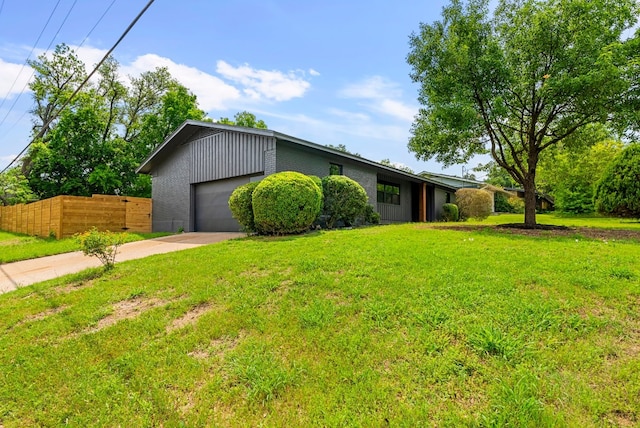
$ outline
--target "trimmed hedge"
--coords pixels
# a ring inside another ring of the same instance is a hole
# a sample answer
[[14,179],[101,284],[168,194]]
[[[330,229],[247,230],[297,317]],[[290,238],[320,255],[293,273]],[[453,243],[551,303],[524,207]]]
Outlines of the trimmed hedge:
[[459,215],[461,219],[476,218],[474,219],[482,220],[488,217],[492,213],[493,201],[491,196],[488,191],[472,188],[463,188],[456,191],[456,201],[459,211]]
[[308,230],[318,215],[322,200],[322,192],[312,178],[300,173],[288,171],[278,173],[268,176],[259,182],[252,195],[252,202],[255,228],[258,232],[268,234],[277,234],[298,233]]
[[640,143],[628,145],[612,162],[597,185],[595,193],[595,204],[597,211],[601,213],[623,217],[634,218],[640,218]]
[[333,228],[337,221],[342,221],[347,226],[354,224],[357,218],[363,217],[368,199],[366,192],[362,186],[351,178],[340,175],[330,175],[323,178],[322,182],[324,198],[324,212],[328,217],[326,223],[328,228]]
[[447,222],[455,222],[459,221],[459,213],[458,206],[452,203],[445,203],[442,208],[443,208],[443,220]]
[[236,188],[232,193],[228,202],[233,218],[236,219],[241,226],[242,230],[246,232],[256,232],[252,203],[252,195],[259,182],[250,182]]

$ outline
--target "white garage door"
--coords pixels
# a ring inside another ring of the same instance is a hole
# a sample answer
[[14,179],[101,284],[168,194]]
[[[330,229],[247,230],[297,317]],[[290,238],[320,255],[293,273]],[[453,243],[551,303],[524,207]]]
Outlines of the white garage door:
[[231,194],[235,188],[250,181],[249,177],[240,177],[237,178],[215,181],[197,184],[195,188],[195,230],[202,232],[213,232],[236,231],[240,231],[240,226],[236,220],[232,218],[231,212],[228,206],[228,201]]

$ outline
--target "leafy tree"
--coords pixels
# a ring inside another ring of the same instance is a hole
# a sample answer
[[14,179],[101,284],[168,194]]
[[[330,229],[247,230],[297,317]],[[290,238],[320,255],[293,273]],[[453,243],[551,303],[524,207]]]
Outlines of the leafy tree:
[[51,125],[45,127],[44,125],[52,121],[60,113],[60,109],[69,99],[73,92],[77,89],[87,76],[84,64],[66,44],[59,44],[55,49],[52,55],[48,57],[44,54],[40,55],[37,60],[30,60],[26,62],[34,69],[34,78],[29,84],[35,103],[32,112],[35,116],[34,120],[33,133],[36,139],[44,137],[52,129]]
[[359,153],[353,152],[347,149],[346,145],[342,144],[335,145],[329,144],[325,145],[325,146],[330,148],[336,150],[349,154],[360,157],[361,156]]
[[638,40],[622,40],[623,31],[635,25],[639,7],[636,0],[501,0],[490,17],[487,0],[453,0],[443,10],[443,20],[421,25],[419,34],[411,34],[408,62],[412,67],[411,79],[420,84],[419,100],[423,106],[414,123],[409,147],[418,158],[429,159],[433,157],[447,165],[466,162],[475,154],[490,152],[493,158],[525,191],[525,226],[535,228],[536,176],[538,162],[543,151],[562,142],[578,130],[592,123],[603,123],[614,118],[624,120],[615,113],[626,111],[637,97],[637,83],[630,80],[631,72],[640,57],[640,50],[629,49]]
[[595,202],[597,210],[602,213],[623,217],[640,218],[640,144],[636,143],[628,146],[614,159],[599,182],[596,189]]
[[393,162],[391,162],[387,157],[386,159],[382,159],[379,163],[383,165],[387,166],[406,172],[413,174],[414,172],[410,167]]
[[246,111],[245,111],[234,114],[234,120],[224,117],[220,118],[217,122],[222,124],[240,126],[248,127],[250,128],[267,129],[266,123],[262,120],[257,120],[255,115]]
[[566,149],[560,146],[553,149],[541,160],[538,173],[540,188],[554,197],[556,209],[563,212],[579,214],[584,213],[590,213],[595,211],[594,200],[595,187],[610,163],[622,149],[622,143],[614,140],[604,140],[590,146],[577,148],[573,150]]
[[37,200],[37,196],[30,189],[28,181],[19,167],[13,167],[2,173],[0,173],[0,205],[12,205],[20,203],[28,203]]
[[517,184],[505,169],[499,166],[496,162],[492,161],[485,164],[479,164],[473,171],[480,172],[486,172],[487,174],[485,181],[487,183],[505,188],[512,188],[517,186]]
[[[111,193],[138,196],[150,196],[151,182],[148,176],[135,174],[136,167],[176,128],[186,119],[204,120],[206,114],[198,108],[196,96],[171,76],[166,68],[158,68],[130,78],[128,84],[122,82],[119,73],[119,64],[111,57],[100,66],[97,81],[86,85],[62,113],[59,109],[84,78],[84,65],[66,45],[59,45],[50,59],[44,56],[31,63],[36,73],[32,85],[35,107],[34,143],[23,163],[23,170],[34,192],[40,197],[51,197],[59,194],[88,195],[95,193]],[[43,131],[42,123],[57,115],[58,119]]]

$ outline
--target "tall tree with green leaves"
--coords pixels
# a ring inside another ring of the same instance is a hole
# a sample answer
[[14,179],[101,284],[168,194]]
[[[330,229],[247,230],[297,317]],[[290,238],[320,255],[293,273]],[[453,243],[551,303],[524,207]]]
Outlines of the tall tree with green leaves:
[[[150,197],[150,180],[148,176],[135,174],[135,170],[154,148],[186,119],[204,120],[206,114],[198,108],[196,96],[172,77],[166,68],[158,68],[130,78],[128,84],[122,82],[119,72],[119,64],[111,57],[99,68],[97,80],[86,85],[62,112],[60,108],[84,78],[84,65],[66,45],[59,45],[51,57],[42,56],[31,64],[36,74],[31,86],[35,103],[34,142],[23,162],[23,170],[33,191],[42,199],[60,194],[79,195],[103,193]],[[54,117],[58,118],[44,129],[42,124]]]
[[446,165],[465,163],[475,154],[488,153],[525,191],[525,227],[536,227],[536,172],[541,153],[559,143],[589,124],[624,118],[620,113],[628,110],[638,96],[633,89],[638,84],[629,77],[640,57],[640,52],[629,48],[639,36],[624,41],[624,32],[636,23],[639,9],[637,0],[501,0],[493,12],[489,11],[488,0],[453,0],[443,10],[442,19],[431,24],[421,24],[419,33],[411,35],[408,62],[412,68],[411,79],[420,84],[419,99],[422,106],[413,125],[409,148],[421,159],[435,158]]
[[26,178],[19,167],[13,167],[4,172],[0,173],[0,205],[11,205],[31,202],[37,200],[37,196],[32,192],[27,179]]
[[262,119],[258,120],[254,114],[246,111],[235,113],[234,120],[228,119],[230,118],[222,117],[215,122],[228,125],[242,126],[251,128],[268,129],[266,124]]

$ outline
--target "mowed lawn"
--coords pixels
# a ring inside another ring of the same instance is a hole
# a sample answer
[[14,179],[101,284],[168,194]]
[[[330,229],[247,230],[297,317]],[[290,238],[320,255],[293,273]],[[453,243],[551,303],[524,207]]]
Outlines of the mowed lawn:
[[[73,237],[57,240],[54,238],[43,238],[8,232],[0,231],[0,263],[7,263],[58,254],[76,251],[81,251],[81,244]],[[124,242],[131,242],[168,235],[168,233],[124,233]]]
[[640,244],[636,241],[608,241],[566,237],[525,237],[490,230],[458,231],[408,224],[276,238],[248,238],[122,263],[106,275],[96,270],[0,295],[0,426],[363,426],[637,426],[640,421]]

